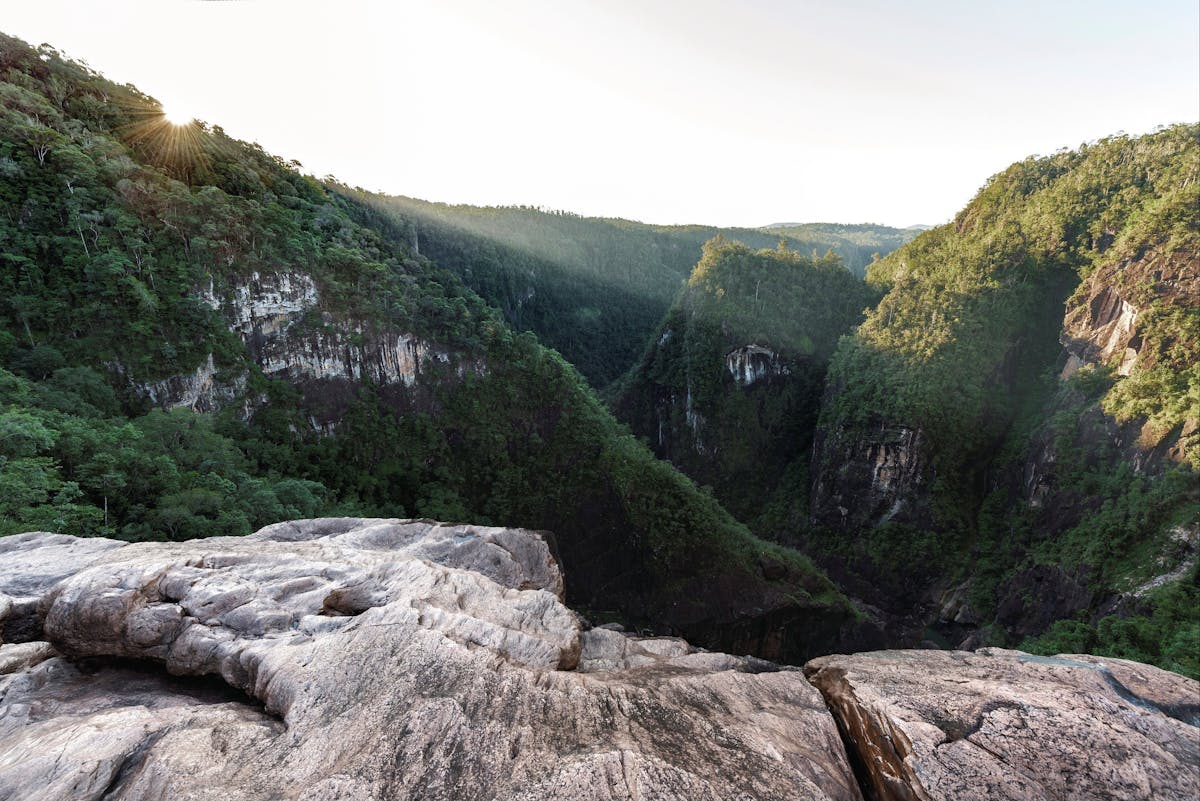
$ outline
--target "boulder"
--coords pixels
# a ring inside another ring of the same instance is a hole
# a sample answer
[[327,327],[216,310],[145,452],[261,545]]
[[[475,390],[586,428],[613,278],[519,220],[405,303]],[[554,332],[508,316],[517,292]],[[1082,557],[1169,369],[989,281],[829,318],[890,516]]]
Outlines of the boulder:
[[956,799],[1088,799],[1092,801],[1144,799],[1196,799],[1200,792],[1200,682],[1135,662],[1078,655],[1045,657],[991,648],[973,652],[888,651],[818,658],[805,665],[805,673],[821,691],[843,730],[870,797],[878,801]]

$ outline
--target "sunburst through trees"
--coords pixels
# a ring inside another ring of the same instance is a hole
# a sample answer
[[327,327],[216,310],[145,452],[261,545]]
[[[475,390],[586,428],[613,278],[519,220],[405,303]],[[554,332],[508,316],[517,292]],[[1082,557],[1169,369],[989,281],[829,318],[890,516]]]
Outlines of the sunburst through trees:
[[124,142],[179,179],[189,182],[209,166],[210,137],[204,125],[180,107],[160,105],[148,100],[138,98],[132,102],[127,110],[132,120],[120,128],[119,132]]

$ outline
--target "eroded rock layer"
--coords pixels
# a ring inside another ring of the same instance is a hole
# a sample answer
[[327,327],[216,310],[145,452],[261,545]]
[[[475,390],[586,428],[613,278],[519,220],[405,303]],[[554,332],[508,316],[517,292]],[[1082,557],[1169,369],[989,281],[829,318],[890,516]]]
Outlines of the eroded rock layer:
[[592,628],[562,603],[563,576],[544,536],[532,531],[410,521],[345,518],[280,523],[248,537],[136,544],[35,533],[0,539],[0,799],[7,801],[140,801],[484,799],[615,801],[794,799],[857,801],[995,799],[1195,799],[1200,791],[1200,683],[1146,665],[1087,656],[1041,657],[993,648],[975,652],[887,651],[818,658],[799,671],[756,659],[698,650],[679,638],[632,636],[613,626]]
[[561,602],[562,577],[545,541],[536,532],[407,521],[338,519],[279,524],[246,538],[127,544],[38,533],[0,540],[0,615],[20,617],[11,640],[0,648],[0,798],[13,799],[801,799],[859,799],[860,795],[824,701],[800,673],[754,660],[696,651],[681,640],[636,638],[605,629],[588,630]]

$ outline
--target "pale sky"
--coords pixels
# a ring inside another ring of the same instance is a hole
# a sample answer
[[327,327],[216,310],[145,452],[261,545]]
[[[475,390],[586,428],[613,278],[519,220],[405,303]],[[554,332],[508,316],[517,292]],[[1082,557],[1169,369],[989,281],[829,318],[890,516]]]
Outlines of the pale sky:
[[291,160],[318,176],[332,174],[353,186],[433,200],[484,205],[524,204],[653,222],[753,226],[782,221],[873,222],[900,226],[944,222],[966,203],[988,177],[1027,155],[1045,154],[1121,131],[1140,134],[1163,124],[1200,120],[1200,4],[1195,0],[907,0],[595,0],[325,0],[77,0],[0,0],[0,30],[35,44],[46,42],[107,75]]

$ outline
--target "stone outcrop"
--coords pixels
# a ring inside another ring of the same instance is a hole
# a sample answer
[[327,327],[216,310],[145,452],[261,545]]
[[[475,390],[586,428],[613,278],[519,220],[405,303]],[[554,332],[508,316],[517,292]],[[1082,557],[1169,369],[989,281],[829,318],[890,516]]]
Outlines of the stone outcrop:
[[[1119,382],[1134,373],[1155,367],[1156,350],[1145,346],[1142,329],[1146,320],[1195,309],[1200,302],[1200,262],[1188,251],[1167,253],[1152,249],[1133,258],[1111,262],[1088,276],[1068,301],[1059,337],[1062,348],[1058,363],[1061,388],[1047,403],[1040,416],[1047,422],[1033,433],[1021,469],[1019,492],[1036,512],[1036,527],[1050,535],[1072,528],[1099,509],[1104,499],[1081,492],[1061,475],[1083,465],[1100,472],[1115,471],[1126,465],[1139,475],[1153,476],[1186,459],[1189,448],[1195,447],[1200,419],[1190,419],[1171,431],[1163,431],[1139,416],[1118,423],[1094,396],[1066,382],[1083,367],[1106,371]],[[1085,610],[1095,614],[1100,608],[1073,589],[1074,579],[1067,578],[1067,591],[1056,594],[1058,610],[1067,618]],[[1026,602],[1033,614],[1001,622],[1007,629],[1041,633],[1051,616]],[[1061,434],[1053,421],[1072,420],[1073,452],[1060,453]],[[1026,577],[1018,575],[1007,595],[1032,597],[1022,585]],[[1170,575],[1179,562],[1167,555],[1169,563],[1161,575]],[[1081,606],[1061,603],[1072,598],[1085,602]]]
[[141,385],[141,391],[152,405],[165,409],[188,408],[198,412],[211,412],[231,403],[245,390],[246,378],[244,374],[228,377],[226,381],[219,379],[213,356],[210,352],[205,362],[190,373],[170,376],[162,380]]
[[1137,358],[1140,339],[1137,335],[1138,309],[1121,297],[1117,289],[1111,286],[1102,286],[1091,295],[1087,303],[1079,304],[1069,311],[1064,321],[1062,341],[1070,356],[1063,372],[1069,374],[1086,363],[1114,364],[1117,375],[1125,376],[1129,375]]
[[802,671],[747,657],[698,650],[679,638],[634,636],[611,626],[592,628],[562,603],[563,577],[546,538],[538,532],[414,521],[344,518],[279,523],[248,537],[136,544],[35,533],[0,539],[0,618],[7,639],[0,647],[0,797],[7,801],[273,799],[495,799],[597,801],[668,799],[1191,799],[1200,789],[1200,684],[1142,664],[1083,656],[1045,658],[987,648],[979,652],[890,651],[818,658]]
[[[1193,251],[1165,252],[1153,249],[1132,258],[1112,263],[1090,275],[1068,302],[1060,336],[1063,347],[1060,376],[1064,381],[1084,366],[1109,368],[1115,376],[1126,377],[1137,371],[1155,367],[1156,352],[1143,341],[1142,321],[1147,309],[1160,316],[1195,309],[1200,299],[1200,262]],[[1157,431],[1142,418],[1119,423],[1094,406],[1081,414],[1079,435],[1089,450],[1098,456],[1109,450],[1115,458],[1130,464],[1138,473],[1155,473],[1165,466],[1184,461],[1188,447],[1194,444],[1200,421],[1193,418],[1179,431]],[[1028,494],[1046,496],[1052,489],[1053,449],[1042,444],[1031,457],[1026,476]]]
[[821,691],[841,725],[869,798],[875,801],[954,799],[1089,799],[1093,801],[1143,799],[1194,799],[1200,790],[1200,683],[1143,664],[1088,656],[1037,657],[1014,651],[983,649],[978,652],[891,651],[819,658],[806,665],[805,672]]
[[[402,331],[374,330],[360,321],[345,319],[324,309],[318,284],[305,273],[293,271],[282,273],[250,273],[245,279],[219,290],[211,285],[199,295],[202,301],[221,315],[230,331],[243,341],[250,357],[264,374],[288,380],[314,399],[314,407],[330,406],[330,397],[336,402],[313,420],[318,429],[335,427],[346,400],[360,381],[401,391],[412,390],[424,374],[428,378],[446,371],[457,378],[468,372],[479,374],[487,369],[478,360],[464,358],[449,349]],[[194,371],[138,386],[150,404],[164,408],[188,407],[198,411],[213,411],[234,402],[245,393],[247,373],[234,369],[221,374],[211,356]]]
[[590,630],[561,602],[562,576],[545,540],[535,532],[412,521],[337,519],[278,524],[245,538],[131,544],[34,534],[0,540],[0,590],[23,608],[22,642],[0,646],[0,797],[8,799],[777,799],[860,799],[833,722],[802,673],[755,660],[697,651],[678,639],[635,638],[607,629]]
[[735,348],[727,353],[725,359],[726,370],[739,386],[748,387],[765,378],[790,374],[791,369],[784,359],[774,351],[758,345],[750,344]]
[[930,521],[927,492],[933,478],[923,431],[909,427],[880,425],[865,432],[817,429],[813,450],[812,521],[820,525],[845,530],[856,530],[893,521],[926,526]]
[[1193,253],[1183,249],[1173,252],[1151,249],[1133,257],[1111,263],[1091,274],[1068,301],[1060,338],[1065,351],[1063,378],[1086,364],[1111,366],[1117,375],[1128,376],[1136,367],[1150,366],[1139,363],[1144,345],[1139,323],[1146,306],[1156,303],[1187,308],[1200,296],[1200,266]]

